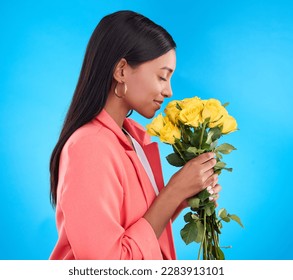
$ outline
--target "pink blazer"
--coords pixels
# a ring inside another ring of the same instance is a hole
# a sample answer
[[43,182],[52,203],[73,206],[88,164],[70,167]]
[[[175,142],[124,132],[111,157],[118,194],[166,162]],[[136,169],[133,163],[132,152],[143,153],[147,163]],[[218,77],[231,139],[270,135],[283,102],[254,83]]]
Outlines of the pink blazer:
[[[156,195],[145,171],[136,154],[121,129],[104,109],[100,114],[90,122],[77,130],[67,141],[62,151],[60,159],[56,214],[56,220],[59,238],[49,259],[102,259],[125,260],[134,259],[138,260],[145,259],[153,260],[164,259],[176,259],[171,226],[171,221],[166,227],[159,239],[157,239],[153,229],[143,216],[152,203]],[[164,185],[158,147],[158,143],[150,143],[150,138],[139,124],[130,119],[126,119],[123,125],[128,132],[140,143],[150,163],[158,188],[162,189]]]

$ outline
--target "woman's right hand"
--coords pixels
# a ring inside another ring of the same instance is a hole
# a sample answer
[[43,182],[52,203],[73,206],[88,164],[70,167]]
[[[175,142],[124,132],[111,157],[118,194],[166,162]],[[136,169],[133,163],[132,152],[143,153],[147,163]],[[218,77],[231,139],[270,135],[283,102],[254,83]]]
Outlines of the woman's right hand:
[[214,187],[217,183],[218,179],[218,175],[214,173],[213,167],[214,167],[216,163],[215,155],[213,152],[209,152],[200,155],[193,159],[189,161],[177,172],[172,176],[166,187],[173,191],[180,201],[181,203],[188,198],[193,196],[209,186]]

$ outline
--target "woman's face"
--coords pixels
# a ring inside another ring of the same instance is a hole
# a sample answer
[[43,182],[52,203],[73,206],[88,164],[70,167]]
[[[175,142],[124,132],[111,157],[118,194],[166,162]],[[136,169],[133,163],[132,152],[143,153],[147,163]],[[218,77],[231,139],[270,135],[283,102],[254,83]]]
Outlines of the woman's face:
[[125,83],[127,86],[127,91],[124,99],[125,105],[147,118],[152,118],[157,110],[160,109],[162,103],[166,97],[172,97],[171,78],[176,66],[176,55],[175,50],[170,50],[169,52],[153,60],[146,62],[135,68],[131,68],[128,64],[124,71]]

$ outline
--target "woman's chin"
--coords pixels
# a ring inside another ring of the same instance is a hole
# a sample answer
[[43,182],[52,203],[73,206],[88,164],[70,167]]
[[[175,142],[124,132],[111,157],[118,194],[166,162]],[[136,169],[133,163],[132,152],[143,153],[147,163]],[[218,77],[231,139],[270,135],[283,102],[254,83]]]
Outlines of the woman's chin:
[[154,117],[156,113],[156,111],[152,111],[154,112],[149,112],[143,115],[145,118],[150,119]]

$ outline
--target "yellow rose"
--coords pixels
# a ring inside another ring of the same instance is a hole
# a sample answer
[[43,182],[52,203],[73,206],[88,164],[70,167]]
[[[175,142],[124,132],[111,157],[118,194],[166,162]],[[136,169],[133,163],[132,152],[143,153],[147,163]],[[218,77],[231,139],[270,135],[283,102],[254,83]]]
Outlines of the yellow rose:
[[169,121],[167,117],[166,116],[165,121],[166,122],[163,128],[161,129],[160,134],[160,141],[173,145],[175,142],[175,138],[180,139],[181,137],[181,133],[179,128],[170,121]]
[[194,127],[198,127],[202,122],[201,114],[203,107],[203,102],[198,97],[194,98],[184,99],[182,103],[182,109],[179,114],[179,119],[183,124],[188,125]]
[[175,100],[173,101],[169,102],[164,111],[166,114],[166,115],[173,124],[176,124],[177,122],[180,111],[177,107],[177,102],[181,108],[180,104],[181,102],[182,101]]
[[223,121],[223,118],[228,115],[228,114],[227,110],[223,107],[219,101],[215,99],[210,99],[205,101],[204,103],[204,107],[202,111],[202,119],[205,120],[209,118],[209,121],[208,126],[211,128],[218,126],[221,126]]
[[199,98],[197,97],[193,97],[191,98],[186,98],[181,101],[180,105],[182,109],[186,107],[188,107],[191,105],[189,104],[194,102],[196,103],[200,101],[201,102],[203,101]]
[[235,118],[229,115],[228,115],[224,117],[222,125],[222,133],[225,134],[235,131],[237,128],[237,123]]
[[159,136],[161,130],[165,124],[164,117],[160,113],[156,118],[154,118],[150,124],[146,125],[147,131],[149,135],[154,136]]

